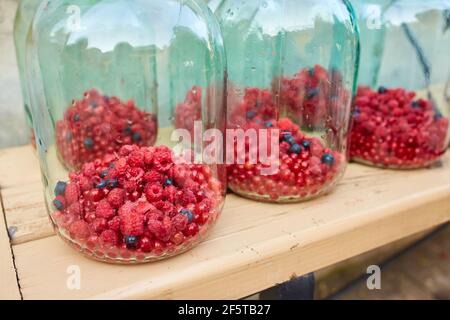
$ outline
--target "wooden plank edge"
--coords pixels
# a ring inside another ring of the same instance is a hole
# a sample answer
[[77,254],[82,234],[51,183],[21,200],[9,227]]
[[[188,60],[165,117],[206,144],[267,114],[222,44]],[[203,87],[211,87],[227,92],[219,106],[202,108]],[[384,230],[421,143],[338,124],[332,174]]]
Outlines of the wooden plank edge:
[[[212,261],[207,261],[196,266],[196,272],[189,272],[189,266],[186,271],[192,275],[187,282],[185,274],[171,275],[158,278],[157,285],[149,279],[91,297],[93,299],[205,299],[237,299],[247,296],[288,280],[293,277],[315,271],[428,229],[450,221],[450,189],[443,188],[430,192],[423,192],[421,196],[411,197],[388,207],[374,209],[366,213],[359,219],[349,219],[321,226],[320,231],[313,229],[300,233],[287,233],[283,236],[247,249],[255,252],[254,259],[242,261],[239,257],[239,251]],[[223,272],[225,264],[228,270]],[[302,238],[308,240],[302,243]]]

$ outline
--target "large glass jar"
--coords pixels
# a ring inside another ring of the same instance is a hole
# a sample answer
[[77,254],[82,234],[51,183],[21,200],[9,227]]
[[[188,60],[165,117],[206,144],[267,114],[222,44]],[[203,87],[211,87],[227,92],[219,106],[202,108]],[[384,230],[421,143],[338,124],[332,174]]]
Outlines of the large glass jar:
[[119,263],[138,263],[165,258],[185,251],[200,241],[216,220],[221,210],[226,190],[226,171],[222,159],[205,152],[220,148],[219,139],[213,144],[210,137],[220,137],[224,131],[226,110],[225,89],[226,62],[219,27],[213,15],[202,0],[47,0],[39,7],[28,42],[27,55],[33,81],[32,106],[48,211],[58,234],[79,251],[98,260]]
[[14,23],[14,40],[18,67],[22,93],[23,102],[26,118],[30,133],[30,140],[33,145],[35,141],[30,108],[30,102],[27,79],[25,69],[25,53],[26,39],[35,13],[42,0],[20,0],[18,6]]
[[[293,202],[308,199],[323,194],[336,184],[346,168],[347,160],[346,154],[352,96],[354,91],[359,57],[359,40],[353,10],[347,1],[287,0],[224,0],[215,12],[221,26],[228,57],[228,129],[237,132],[229,141],[235,149],[236,162],[228,162],[228,185],[235,193],[257,200],[275,202]],[[240,129],[246,134],[245,143],[236,143]]]
[[[379,47],[384,48],[378,55],[362,55],[361,65],[372,65],[375,59],[378,66],[372,70],[372,82],[362,81],[355,100],[355,111],[353,117],[353,128],[351,138],[351,156],[353,160],[363,163],[386,168],[409,169],[425,167],[435,163],[445,153],[449,140],[449,122],[450,96],[449,92],[450,70],[450,0],[429,1],[407,0],[397,0],[381,5],[382,11],[379,28],[373,28],[362,34],[362,45],[366,36],[379,39]],[[355,3],[366,3],[366,1],[354,0]]]

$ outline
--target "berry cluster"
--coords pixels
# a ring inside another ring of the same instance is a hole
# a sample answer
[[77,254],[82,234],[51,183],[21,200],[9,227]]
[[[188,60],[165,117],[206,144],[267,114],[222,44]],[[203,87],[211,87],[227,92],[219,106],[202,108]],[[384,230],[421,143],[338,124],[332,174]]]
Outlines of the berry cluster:
[[[287,113],[292,117],[298,120],[302,125],[311,129],[328,127],[332,125],[336,126],[342,117],[342,106],[349,103],[351,95],[343,87],[341,74],[336,69],[329,72],[321,66],[317,65],[312,68],[301,70],[291,78],[286,77],[274,80],[273,91],[279,93],[280,101],[280,105],[287,109]],[[335,120],[335,123],[329,123]]]
[[388,89],[381,86],[377,92],[363,86],[358,91],[355,101],[355,109],[353,115],[353,128],[351,136],[351,156],[353,160],[382,167],[402,168],[406,169],[424,167],[430,165],[446,152],[446,140],[449,127],[449,120],[441,115],[433,106],[432,102],[424,99],[416,99],[415,93],[400,89]]
[[178,104],[175,110],[175,129],[185,129],[189,131],[192,137],[194,137],[194,122],[201,120],[202,114],[202,92],[200,86],[194,86],[187,94],[184,102]]
[[324,146],[320,139],[306,135],[288,118],[277,119],[277,109],[269,91],[252,88],[246,90],[245,98],[231,114],[230,127],[239,127],[245,130],[254,129],[259,132],[260,129],[268,129],[267,145],[271,145],[270,137],[272,130],[276,129],[279,134],[278,139],[280,144],[279,167],[277,173],[270,175],[263,175],[262,170],[267,168],[269,164],[259,163],[251,163],[249,157],[250,143],[247,139],[243,150],[238,150],[236,145],[234,150],[235,156],[245,153],[245,164],[233,164],[227,166],[229,187],[235,192],[244,196],[260,200],[280,202],[297,201],[317,196],[325,191],[336,181],[343,171],[345,156]]
[[83,99],[76,101],[65,111],[63,120],[58,121],[56,125],[56,139],[59,156],[67,167],[77,169],[83,164],[102,157],[106,154],[117,152],[122,145],[135,144],[141,146],[151,145],[155,142],[157,130],[156,117],[152,114],[143,111],[136,107],[134,101],[122,102],[119,98],[104,96],[94,89],[84,93]]
[[177,160],[170,149],[164,146],[154,147],[139,147],[135,145],[122,146],[117,155],[106,155],[103,159],[84,164],[80,172],[69,173],[70,182],[58,182],[55,187],[53,205],[56,209],[52,215],[61,235],[72,244],[85,253],[97,259],[125,263],[142,262],[177,254],[190,248],[207,230],[216,219],[223,201],[224,185],[218,180],[210,167],[203,165],[182,163]]

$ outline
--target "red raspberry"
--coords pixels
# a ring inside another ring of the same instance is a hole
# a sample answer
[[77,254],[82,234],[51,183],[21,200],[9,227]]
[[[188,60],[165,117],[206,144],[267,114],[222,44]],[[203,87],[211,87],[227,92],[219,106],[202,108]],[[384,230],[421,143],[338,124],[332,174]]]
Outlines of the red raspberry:
[[119,155],[123,157],[130,155],[131,153],[137,149],[136,146],[132,145],[125,145],[121,147],[119,151]]
[[131,193],[137,190],[138,186],[137,182],[133,180],[124,180],[123,183],[124,189],[129,193]]
[[161,185],[155,184],[147,184],[147,185],[145,188],[145,195],[148,201],[151,202],[156,202],[161,200],[163,196],[163,189]]
[[172,221],[174,226],[176,230],[181,231],[185,230],[188,224],[188,216],[183,214],[177,214],[173,219]]
[[153,163],[154,154],[153,156],[154,148],[152,147],[148,147],[150,148],[145,148],[143,152],[144,154],[144,162],[149,168]]
[[117,233],[115,231],[111,230],[106,230],[102,232],[100,236],[100,241],[103,245],[110,246],[116,246],[118,243],[119,238]]
[[78,216],[79,216],[83,213],[82,206],[79,202],[76,202],[72,204],[67,208],[66,212],[71,215]]
[[119,216],[125,216],[130,214],[135,210],[136,206],[136,204],[132,202],[126,202],[118,211]]
[[143,252],[147,253],[152,251],[154,247],[154,243],[152,240],[145,236],[144,236],[139,239],[138,248],[140,248]]
[[173,164],[172,156],[172,152],[167,148],[162,148],[160,147],[156,153],[154,155],[154,166],[157,171],[164,173],[168,171],[169,171]]
[[83,240],[87,239],[90,235],[90,229],[88,223],[82,220],[79,220],[72,223],[69,228],[69,231],[71,238],[79,240]]
[[209,199],[205,199],[196,205],[195,210],[196,213],[199,214],[209,213],[211,211],[212,207],[212,201]]
[[144,215],[140,214],[135,211],[132,212],[126,215],[121,216],[121,224],[120,228],[123,235],[130,236],[139,236],[143,234],[144,232]]
[[172,203],[175,203],[177,191],[177,189],[175,186],[171,185],[171,186],[166,187],[163,192],[163,196],[164,200],[168,201]]
[[195,223],[190,223],[187,227],[185,231],[184,232],[186,236],[194,236],[198,233],[199,229],[198,225]]
[[90,190],[92,188],[92,184],[90,180],[86,177],[82,176],[79,181],[79,185],[81,192],[84,192]]
[[108,227],[112,230],[115,231],[120,231],[120,227],[121,219],[119,216],[115,216],[115,217],[111,219],[108,223]]
[[164,177],[162,174],[155,170],[152,170],[145,173],[144,176],[143,180],[148,183],[162,183]]
[[164,242],[166,242],[170,239],[171,235],[172,228],[171,223],[169,217],[169,221],[167,221],[166,217],[162,220],[164,221],[152,220],[148,221],[148,230],[158,239]]
[[79,187],[76,183],[68,183],[66,187],[64,196],[67,203],[67,205],[71,205],[73,203],[77,202],[80,196],[80,192]]
[[117,209],[123,205],[125,201],[125,195],[126,195],[124,190],[119,188],[117,188],[110,191],[107,197],[107,200],[112,207],[116,209]]
[[101,200],[105,197],[105,193],[104,190],[96,188],[95,188],[90,191],[89,192],[89,199],[94,202],[97,202]]
[[141,168],[144,167],[144,157],[143,153],[139,150],[135,151],[133,151],[129,156],[127,162],[130,167],[137,167]]
[[194,192],[190,190],[186,190],[186,188],[183,192],[182,196],[177,200],[179,201],[181,205],[186,206],[190,204],[195,204],[196,202],[196,198]]
[[164,201],[163,201],[159,208],[166,216],[173,217],[177,212],[176,213],[176,208],[174,204],[170,202]]
[[114,210],[109,203],[105,198],[98,203],[96,210],[96,215],[99,217],[103,218],[110,219],[115,216],[115,214]]
[[98,234],[101,234],[103,231],[107,230],[109,226],[107,220],[104,218],[96,218],[92,223],[91,225],[94,232]]

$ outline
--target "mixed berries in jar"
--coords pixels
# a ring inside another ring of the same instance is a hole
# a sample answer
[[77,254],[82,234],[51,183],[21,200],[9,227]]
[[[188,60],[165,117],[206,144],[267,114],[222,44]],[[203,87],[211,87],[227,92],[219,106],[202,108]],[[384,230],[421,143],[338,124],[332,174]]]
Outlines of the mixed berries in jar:
[[[226,65],[219,27],[203,0],[175,0],[162,3],[123,0],[75,1],[47,1],[37,11],[27,49],[34,85],[32,109],[48,213],[58,235],[76,250],[91,258],[110,263],[135,264],[168,258],[190,249],[204,239],[220,215],[226,192],[226,170],[223,159],[209,156],[203,152],[210,144],[201,134],[209,128],[219,135],[225,132],[226,105],[225,84]],[[69,6],[78,6],[83,28],[70,28],[65,23]],[[177,26],[180,21],[192,21],[181,29]]]
[[358,36],[351,5],[346,1],[295,1],[289,0],[251,1],[225,0],[218,7],[215,13],[219,20],[227,49],[228,65],[228,91],[227,148],[233,147],[233,157],[227,158],[228,186],[232,191],[242,196],[261,201],[278,202],[296,202],[313,198],[328,192],[342,178],[347,162],[347,142],[351,110],[351,100],[355,86],[358,56]]
[[[414,169],[428,167],[440,160],[445,153],[450,140],[449,118],[450,114],[450,101],[447,88],[450,80],[450,61],[447,56],[450,49],[450,30],[448,26],[448,13],[450,9],[450,2],[445,0],[428,2],[412,0],[384,1],[375,1],[375,6],[368,6],[366,1],[352,0],[357,4],[358,16],[366,18],[359,21],[363,31],[361,39],[363,47],[375,49],[372,55],[367,51],[361,57],[361,65],[372,67],[362,69],[358,91],[354,101],[353,124],[350,154],[353,161],[384,168],[401,169]],[[369,16],[376,8],[378,28],[368,28],[371,22]]]

